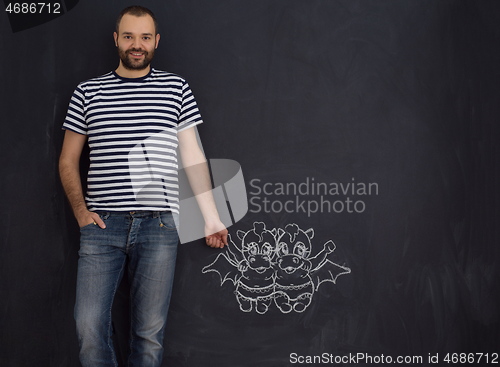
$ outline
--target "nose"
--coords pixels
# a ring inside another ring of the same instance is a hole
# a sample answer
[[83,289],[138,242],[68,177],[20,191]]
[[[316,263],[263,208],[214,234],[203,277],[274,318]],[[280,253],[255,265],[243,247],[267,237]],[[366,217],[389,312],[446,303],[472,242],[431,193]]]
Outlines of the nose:
[[140,38],[137,37],[135,38],[134,39],[132,47],[136,49],[141,49],[141,45]]

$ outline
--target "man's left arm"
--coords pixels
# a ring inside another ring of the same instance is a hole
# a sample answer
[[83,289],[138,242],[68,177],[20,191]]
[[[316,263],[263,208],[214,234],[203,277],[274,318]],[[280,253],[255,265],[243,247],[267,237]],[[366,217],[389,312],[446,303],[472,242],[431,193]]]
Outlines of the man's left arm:
[[192,127],[178,132],[179,149],[183,165],[185,170],[192,190],[195,195],[205,222],[205,236],[207,245],[216,248],[223,248],[227,243],[227,236],[228,232],[224,225],[220,220],[213,196],[210,175],[206,159],[198,143],[196,135],[196,127]]

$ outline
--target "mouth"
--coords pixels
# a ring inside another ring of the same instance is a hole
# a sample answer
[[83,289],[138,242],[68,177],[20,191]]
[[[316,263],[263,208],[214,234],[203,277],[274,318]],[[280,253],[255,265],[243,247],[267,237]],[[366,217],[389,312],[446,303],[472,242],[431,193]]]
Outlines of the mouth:
[[138,59],[143,57],[144,55],[144,53],[142,52],[135,52],[129,51],[128,54],[132,56],[134,58]]

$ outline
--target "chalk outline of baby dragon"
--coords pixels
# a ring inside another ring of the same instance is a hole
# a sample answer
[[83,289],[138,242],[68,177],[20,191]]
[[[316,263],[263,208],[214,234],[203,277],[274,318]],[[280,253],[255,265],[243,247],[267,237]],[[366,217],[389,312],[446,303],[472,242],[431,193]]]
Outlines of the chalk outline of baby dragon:
[[[279,265],[279,258],[278,253],[280,249],[279,240],[288,232],[280,228],[268,230],[263,222],[254,222],[254,228],[246,232],[238,230],[237,234],[242,244],[236,244],[228,235],[228,245],[216,258],[213,262],[202,269],[202,273],[215,272],[220,275],[221,286],[228,280],[232,281],[236,289],[235,293],[241,310],[245,312],[251,312],[254,307],[257,313],[263,314],[267,311],[272,300],[281,312],[288,313],[292,311],[303,312],[310,304],[314,293],[323,282],[331,282],[335,284],[339,275],[351,273],[350,268],[339,265],[329,260],[327,256],[334,251],[336,247],[332,240],[327,241],[320,252],[311,258],[303,258],[306,268],[306,274],[302,277],[306,280],[299,285],[293,285],[287,294],[286,288],[280,287],[278,282],[278,291],[276,282]],[[256,228],[260,231],[273,234],[275,245],[270,255],[273,272],[272,277],[272,293],[269,294],[269,285],[261,288],[254,285],[247,286],[250,277],[244,277],[244,273],[248,271],[248,262],[243,251],[244,237],[251,232],[255,233]],[[310,294],[309,301],[303,308],[299,306],[294,308],[298,297],[290,298],[290,293],[301,288],[310,288]],[[311,228],[305,231],[295,224],[289,224],[284,228],[295,228],[305,234],[311,240],[315,231]],[[288,297],[288,303],[294,301],[290,308],[285,309],[278,304],[277,297]],[[252,307],[242,307],[241,296],[251,301]],[[241,289],[245,290],[245,294],[241,294]],[[272,261],[278,256],[277,262]],[[303,253],[309,255],[311,251]]]

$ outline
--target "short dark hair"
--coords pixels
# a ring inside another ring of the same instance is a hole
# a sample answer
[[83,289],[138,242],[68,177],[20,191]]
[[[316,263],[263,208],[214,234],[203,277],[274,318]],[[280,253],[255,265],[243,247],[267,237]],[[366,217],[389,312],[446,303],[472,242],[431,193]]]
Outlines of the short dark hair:
[[117,19],[116,24],[116,32],[118,33],[120,23],[122,18],[125,14],[129,14],[138,17],[148,15],[153,19],[155,28],[155,34],[158,34],[158,24],[155,16],[153,12],[149,9],[145,7],[136,5],[131,6],[127,7],[121,11]]

